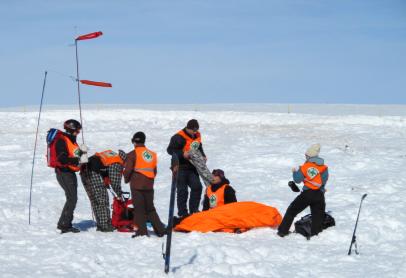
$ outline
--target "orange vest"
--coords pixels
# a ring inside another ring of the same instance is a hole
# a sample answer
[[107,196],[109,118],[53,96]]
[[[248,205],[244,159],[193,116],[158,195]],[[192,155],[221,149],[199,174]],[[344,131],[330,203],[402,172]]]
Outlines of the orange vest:
[[149,178],[155,178],[155,170],[157,166],[157,154],[144,146],[142,147],[135,147],[136,162],[134,166],[134,171],[140,173]]
[[108,166],[114,163],[119,163],[120,165],[124,165],[124,163],[120,156],[115,152],[111,150],[107,150],[102,152],[97,152],[95,155],[99,157],[101,161],[104,166]]
[[[67,147],[68,155],[69,158],[79,158],[80,156],[80,149],[78,144],[76,143],[72,143],[72,141],[66,136],[61,136],[65,142]],[[80,170],[80,167],[78,166],[70,165],[66,165],[66,167],[76,172]]]
[[318,165],[315,163],[306,161],[301,167],[301,171],[304,176],[304,185],[313,190],[319,190],[322,185],[322,180],[321,175],[324,171],[328,169],[329,168],[325,165]]
[[184,147],[183,148],[183,152],[187,152],[191,150],[192,149],[196,150],[200,147],[201,141],[201,136],[199,132],[196,133],[196,137],[197,138],[193,139],[187,134],[186,134],[184,130],[180,130],[177,134],[178,134],[183,137],[186,141],[186,143]]
[[212,185],[207,186],[206,195],[209,199],[209,203],[210,209],[224,205],[224,195],[225,189],[228,185],[229,184],[224,184],[214,192],[212,190]]

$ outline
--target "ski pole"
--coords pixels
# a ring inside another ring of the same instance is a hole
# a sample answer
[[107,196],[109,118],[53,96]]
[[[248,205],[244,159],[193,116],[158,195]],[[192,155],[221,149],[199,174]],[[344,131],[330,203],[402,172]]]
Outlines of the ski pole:
[[32,165],[31,180],[30,185],[29,204],[29,224],[30,226],[31,214],[32,194],[33,179],[34,171],[35,160],[37,143],[39,128],[40,120],[42,109],[44,95],[46,83],[47,71],[45,71],[43,85],[41,97],[39,112],[38,117],[36,132],[34,148],[33,155]]
[[176,154],[174,153],[173,152],[172,159],[172,182],[171,187],[170,202],[168,219],[167,232],[165,253],[162,254],[165,261],[165,265],[164,270],[166,274],[168,274],[170,267],[171,245],[172,238],[173,220],[174,211],[175,197],[178,177],[179,169],[179,160]]
[[356,246],[355,247],[355,250],[354,250],[357,255],[359,254],[358,251],[356,239],[356,235],[355,235],[359,218],[360,213],[363,200],[366,198],[367,194],[364,194],[361,199],[360,204],[356,221],[353,234],[352,237],[351,243],[349,248],[348,255],[351,255],[352,249],[352,245]]

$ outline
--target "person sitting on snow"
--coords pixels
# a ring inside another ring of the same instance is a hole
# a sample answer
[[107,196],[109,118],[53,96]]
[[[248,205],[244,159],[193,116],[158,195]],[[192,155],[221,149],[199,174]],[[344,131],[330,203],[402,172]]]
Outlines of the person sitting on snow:
[[203,206],[203,211],[215,208],[222,205],[230,203],[237,202],[235,191],[230,185],[230,181],[226,178],[223,170],[219,169],[212,170],[213,179],[213,183],[209,185],[206,189],[206,193],[204,197]]
[[110,211],[109,198],[107,190],[110,185],[119,199],[122,196],[121,181],[124,162],[126,158],[126,153],[120,149],[118,153],[111,150],[107,150],[102,152],[97,153],[89,158],[88,164],[81,167],[81,179],[90,200],[92,209],[96,219],[97,227],[97,231],[106,232],[111,232],[115,230],[111,222]]
[[[320,148],[320,144],[313,144],[305,153],[306,160],[304,164],[297,169],[295,168],[292,169],[294,182],[297,183],[303,182],[304,184],[302,191],[289,206],[278,229],[277,234],[282,237],[288,235],[290,227],[296,215],[303,211],[306,207],[310,206],[312,218],[311,235],[316,235],[322,231],[322,224],[325,217],[325,197],[324,199],[325,186],[329,177],[328,168],[324,163],[324,159],[319,157]],[[299,191],[299,189],[290,182],[289,185],[293,191]]]

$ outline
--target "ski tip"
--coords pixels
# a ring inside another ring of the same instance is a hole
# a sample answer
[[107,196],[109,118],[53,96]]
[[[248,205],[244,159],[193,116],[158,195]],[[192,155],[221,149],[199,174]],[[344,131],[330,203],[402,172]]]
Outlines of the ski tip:
[[362,197],[362,200],[366,198],[367,196],[366,192]]

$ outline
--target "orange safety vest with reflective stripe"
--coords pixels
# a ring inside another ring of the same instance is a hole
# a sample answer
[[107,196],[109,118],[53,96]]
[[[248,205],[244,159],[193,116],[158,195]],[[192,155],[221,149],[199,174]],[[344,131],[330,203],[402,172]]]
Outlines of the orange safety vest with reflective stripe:
[[212,185],[209,185],[206,190],[206,194],[209,200],[209,203],[210,209],[224,205],[224,198],[225,188],[230,185],[226,184],[224,184],[214,192],[212,190]]
[[[65,142],[67,147],[68,155],[69,158],[79,158],[80,156],[80,149],[78,144],[77,143],[73,143],[68,137],[63,135],[64,136],[61,136]],[[79,166],[69,165],[64,166],[76,172],[80,170],[80,168]]]
[[137,147],[135,148],[136,162],[134,166],[134,171],[140,173],[149,178],[155,178],[155,170],[157,166],[157,154],[144,146],[142,147]]
[[107,150],[102,152],[96,152],[98,153],[94,154],[100,158],[100,160],[104,166],[108,166],[114,163],[119,163],[120,165],[124,165],[124,163],[119,154],[111,150]]
[[185,132],[184,130],[180,130],[177,134],[178,134],[183,137],[186,141],[186,143],[184,147],[183,148],[183,152],[187,152],[191,150],[192,149],[196,150],[200,147],[201,143],[201,136],[199,132],[196,133],[196,137],[197,138],[193,139],[189,136]]
[[322,185],[322,181],[321,174],[329,168],[325,165],[318,165],[315,163],[307,161],[301,167],[301,171],[304,176],[304,182],[303,180],[304,185],[313,190],[319,190]]

